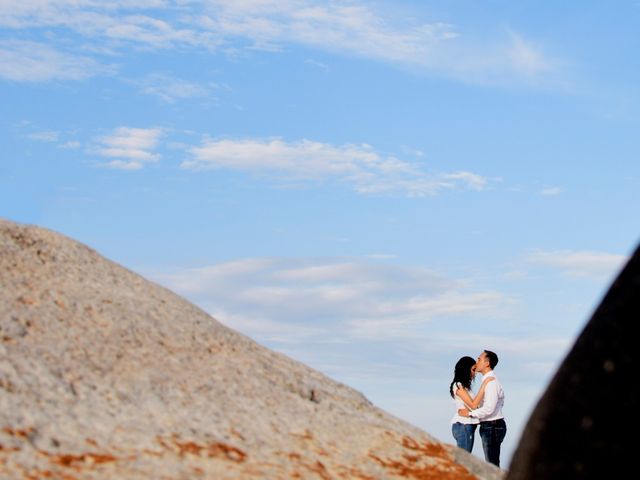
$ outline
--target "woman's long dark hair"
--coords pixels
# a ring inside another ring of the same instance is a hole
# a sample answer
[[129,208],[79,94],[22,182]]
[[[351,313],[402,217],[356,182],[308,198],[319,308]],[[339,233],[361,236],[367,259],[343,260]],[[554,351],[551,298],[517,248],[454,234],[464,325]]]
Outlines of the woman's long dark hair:
[[454,398],[453,388],[454,384],[459,382],[465,389],[470,389],[472,380],[471,375],[471,369],[476,362],[472,357],[466,356],[459,359],[455,366],[454,373],[454,377],[449,389],[450,395]]

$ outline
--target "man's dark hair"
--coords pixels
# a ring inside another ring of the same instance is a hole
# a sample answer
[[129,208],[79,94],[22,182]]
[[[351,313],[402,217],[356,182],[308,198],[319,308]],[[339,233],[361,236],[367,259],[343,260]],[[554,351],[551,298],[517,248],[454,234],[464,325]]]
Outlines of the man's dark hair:
[[498,363],[498,358],[497,354],[493,352],[488,350],[484,350],[485,355],[489,362],[490,368],[493,370]]

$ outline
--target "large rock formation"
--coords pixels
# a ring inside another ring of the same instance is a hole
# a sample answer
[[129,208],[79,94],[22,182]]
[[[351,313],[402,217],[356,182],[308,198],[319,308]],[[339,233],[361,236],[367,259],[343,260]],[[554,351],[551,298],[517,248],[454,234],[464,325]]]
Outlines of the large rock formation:
[[529,419],[511,463],[508,478],[522,480],[592,478],[623,478],[637,470],[637,439],[635,435],[635,425],[640,406],[639,389],[635,379],[640,365],[640,351],[638,344],[640,329],[640,248],[615,281],[565,359]]
[[48,230],[0,221],[0,478],[107,479],[345,478],[486,479],[501,478],[500,470],[450,445],[441,444],[422,431],[371,405],[361,394],[301,364],[265,348],[226,327],[178,296],[107,260],[85,246]]

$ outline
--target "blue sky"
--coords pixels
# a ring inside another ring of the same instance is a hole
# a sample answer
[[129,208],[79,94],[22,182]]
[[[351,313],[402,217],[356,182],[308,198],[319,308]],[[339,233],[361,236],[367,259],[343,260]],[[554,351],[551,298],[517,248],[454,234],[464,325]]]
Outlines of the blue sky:
[[379,1],[247,0],[243,1],[87,0],[0,2],[0,215],[11,220],[49,227],[89,244],[104,255],[172,289],[201,306],[225,324],[361,390],[376,404],[449,442],[452,405],[446,393],[455,360],[488,348],[500,354],[498,370],[507,392],[505,411],[509,426],[504,458],[509,459],[527,416],[553,372],[638,240],[637,210],[640,190],[639,1]]

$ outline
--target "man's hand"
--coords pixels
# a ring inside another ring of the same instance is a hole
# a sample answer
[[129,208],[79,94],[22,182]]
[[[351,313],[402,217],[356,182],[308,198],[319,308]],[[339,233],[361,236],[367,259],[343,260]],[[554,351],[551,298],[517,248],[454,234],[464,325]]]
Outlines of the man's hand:
[[459,409],[458,412],[459,415],[463,417],[468,417],[469,411],[466,409]]

